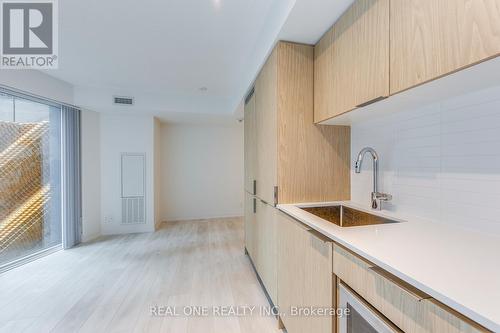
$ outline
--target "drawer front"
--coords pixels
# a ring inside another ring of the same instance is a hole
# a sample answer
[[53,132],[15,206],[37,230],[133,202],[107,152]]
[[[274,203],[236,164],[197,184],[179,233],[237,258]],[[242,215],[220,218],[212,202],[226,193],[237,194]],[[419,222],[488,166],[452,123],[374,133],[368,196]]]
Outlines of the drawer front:
[[461,316],[446,309],[429,296],[384,271],[378,267],[353,254],[341,246],[334,244],[333,251],[333,270],[336,275],[398,327],[405,332],[410,333],[430,332],[443,333],[476,332],[484,332],[486,331]]

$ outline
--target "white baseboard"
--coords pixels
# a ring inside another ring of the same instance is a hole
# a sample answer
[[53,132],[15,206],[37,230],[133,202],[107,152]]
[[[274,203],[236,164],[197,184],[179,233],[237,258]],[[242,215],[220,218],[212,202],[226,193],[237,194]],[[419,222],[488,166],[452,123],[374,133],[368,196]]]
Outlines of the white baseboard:
[[162,219],[162,223],[165,222],[180,222],[184,221],[205,220],[212,220],[216,219],[233,218],[241,218],[244,216],[237,214],[229,214],[227,215],[223,215],[204,217],[197,216],[193,217],[189,217],[171,218]]
[[82,235],[82,243],[84,243],[92,241],[100,237],[102,235],[99,233],[95,233],[97,234],[87,235]]

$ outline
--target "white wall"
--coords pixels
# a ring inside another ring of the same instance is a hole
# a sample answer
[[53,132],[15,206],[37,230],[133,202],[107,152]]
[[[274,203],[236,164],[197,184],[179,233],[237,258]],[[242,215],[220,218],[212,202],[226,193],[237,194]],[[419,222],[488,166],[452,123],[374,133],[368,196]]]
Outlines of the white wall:
[[161,133],[161,171],[162,175],[161,184],[161,217],[163,221],[182,220],[243,215],[243,125],[236,122],[230,125],[194,125],[184,124],[170,125],[162,124]]
[[42,72],[35,70],[8,70],[2,69],[0,76],[0,84],[26,92],[53,100],[70,104],[74,104],[73,95],[74,87],[70,84],[64,81],[55,78]]
[[82,110],[81,117],[81,146],[82,170],[82,241],[89,241],[101,235],[101,197],[100,193],[101,189],[100,160],[100,119],[99,113],[86,110]]
[[[119,114],[109,114],[104,113],[100,114],[101,164],[101,228],[102,234],[116,234],[136,232],[153,232],[155,227],[154,200],[154,125],[155,119],[151,116],[135,116]],[[121,156],[123,152],[140,153],[145,153],[146,157],[146,224],[125,225],[121,224]]]
[[[447,223],[476,230],[500,234],[500,87],[494,88],[458,97],[415,110],[406,110],[352,126],[352,160],[356,157],[360,149],[366,146],[371,146],[376,149],[380,157],[380,183],[382,191],[393,194],[394,198],[391,205],[385,206],[390,210],[406,215],[419,217],[432,221]],[[367,155],[361,175],[352,173],[351,182],[352,200],[362,204],[368,204],[372,185],[371,160]]]

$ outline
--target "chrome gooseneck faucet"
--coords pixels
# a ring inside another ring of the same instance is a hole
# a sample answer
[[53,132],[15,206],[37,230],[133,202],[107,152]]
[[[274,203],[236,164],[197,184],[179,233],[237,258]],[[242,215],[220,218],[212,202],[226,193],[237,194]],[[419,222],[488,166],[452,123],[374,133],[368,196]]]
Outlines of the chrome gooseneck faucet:
[[392,200],[392,195],[384,193],[378,192],[378,162],[379,158],[378,155],[374,149],[370,147],[364,147],[359,153],[357,159],[355,163],[355,173],[360,173],[363,159],[365,154],[368,153],[372,156],[373,162],[373,191],[371,194],[371,203],[372,209],[376,209],[381,210],[381,205],[383,201],[388,201]]

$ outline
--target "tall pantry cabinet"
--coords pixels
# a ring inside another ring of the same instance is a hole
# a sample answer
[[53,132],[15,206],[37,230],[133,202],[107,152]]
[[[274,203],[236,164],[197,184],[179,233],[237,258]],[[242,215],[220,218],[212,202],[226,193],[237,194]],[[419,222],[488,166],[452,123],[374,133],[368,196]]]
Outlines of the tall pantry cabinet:
[[313,96],[314,92],[314,46],[283,42],[278,42],[256,79],[253,92],[246,98],[245,109],[245,231],[246,249],[272,301],[277,304],[277,227],[277,204],[345,200],[350,199],[350,128],[341,126],[324,126],[314,124]]

